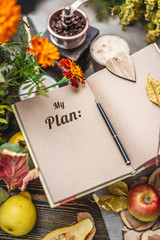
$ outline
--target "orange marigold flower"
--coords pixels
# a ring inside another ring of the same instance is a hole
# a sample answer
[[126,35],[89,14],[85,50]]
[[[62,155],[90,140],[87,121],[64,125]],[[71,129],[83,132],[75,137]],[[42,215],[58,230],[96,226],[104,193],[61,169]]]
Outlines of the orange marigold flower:
[[4,0],[0,0],[0,44],[8,42],[10,40],[11,36],[15,34],[17,30],[17,26],[18,27],[21,15],[21,9],[20,5],[16,5],[17,0],[8,0],[10,1]]
[[59,60],[60,56],[60,53],[58,51],[57,47],[56,47],[51,43],[49,43],[47,38],[40,39],[42,38],[35,36],[34,36],[32,40],[31,39],[31,44],[32,48],[30,47],[27,48],[27,50],[31,53],[36,55],[37,56],[37,60],[38,64],[41,64],[45,69],[48,66],[54,66],[55,64],[55,60]]
[[63,59],[59,61],[59,66],[67,70],[62,72],[62,73],[67,79],[71,79],[71,85],[75,87],[76,88],[78,88],[79,84],[80,81],[83,84],[85,84],[85,78],[83,77],[83,73],[80,67],[74,63],[74,59],[73,57],[71,62],[69,59]]

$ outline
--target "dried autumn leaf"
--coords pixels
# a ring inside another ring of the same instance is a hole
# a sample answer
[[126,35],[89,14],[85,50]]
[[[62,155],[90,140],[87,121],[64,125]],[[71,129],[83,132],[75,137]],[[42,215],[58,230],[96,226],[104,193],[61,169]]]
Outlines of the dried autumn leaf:
[[155,80],[151,78],[150,78],[149,74],[147,77],[146,84],[146,93],[150,101],[156,104],[160,107],[160,81]]
[[0,166],[0,176],[4,181],[6,183],[9,190],[9,191],[14,189],[17,188],[21,189],[22,186],[26,186],[27,182],[38,177],[36,169],[35,171],[31,170],[31,172],[29,171],[28,162],[28,154],[18,153],[16,153],[6,149],[3,149],[2,153],[1,151]]
[[149,229],[154,225],[157,220],[156,218],[155,220],[148,222],[144,222],[139,220],[134,217],[129,213],[128,209],[126,209],[120,212],[120,214],[121,218],[123,222],[129,229],[133,229],[137,231],[143,231]]
[[117,196],[112,196],[112,198],[110,198],[106,203],[105,201],[105,205],[108,205],[111,209],[112,210],[115,212],[119,212],[125,209],[127,209],[127,198],[123,196],[115,197]]
[[158,219],[158,221],[153,225],[152,229],[153,231],[159,229],[160,229],[160,219]]
[[132,182],[130,185],[130,189],[139,184],[144,184],[148,183],[148,176],[143,176],[139,177],[138,179],[136,179],[133,181]]
[[160,168],[157,168],[151,175],[149,178],[148,183],[149,184],[153,186],[159,193],[160,195]]
[[39,176],[39,172],[37,168],[30,170],[27,175],[23,178],[23,182],[21,187],[20,188],[21,191],[24,191],[29,181],[34,180],[32,179],[37,179]]
[[140,238],[142,234],[142,232],[138,232],[134,230],[130,230],[123,233],[123,239],[126,240],[130,240],[130,239],[134,240],[138,240],[142,239]]
[[127,196],[128,194],[128,187],[126,183],[122,181],[118,181],[120,182],[117,182],[108,186],[109,191],[114,195],[119,196]]
[[9,190],[14,190],[12,189],[19,188],[22,184],[23,178],[27,175],[29,171],[28,162],[28,155],[26,154],[19,153],[15,153],[11,151],[5,149],[1,152],[0,165],[0,177],[3,178],[4,182],[6,183]]
[[99,207],[102,207],[107,210],[107,211],[112,210],[115,212],[119,212],[125,209],[127,209],[127,197],[123,196],[115,196],[111,195],[101,196],[97,196],[95,193],[93,196]]
[[95,194],[93,194],[93,197],[95,201],[98,205],[100,207],[102,207],[108,211],[112,210],[110,209],[112,208],[107,205],[106,206],[102,204],[106,202],[104,201],[108,201],[108,198],[109,200],[112,196],[111,195],[99,196]]
[[34,168],[34,164],[33,163],[30,155],[28,149],[25,148],[18,145],[17,144],[8,142],[9,143],[4,143],[4,144],[0,146],[0,152],[4,150],[2,149],[6,149],[16,153],[20,153],[27,154],[28,156],[28,164],[30,169],[33,169]]

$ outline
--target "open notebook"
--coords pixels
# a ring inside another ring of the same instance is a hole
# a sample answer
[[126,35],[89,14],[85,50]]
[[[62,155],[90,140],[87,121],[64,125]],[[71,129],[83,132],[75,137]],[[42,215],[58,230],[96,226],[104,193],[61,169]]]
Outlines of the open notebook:
[[[55,90],[48,93],[49,97],[39,96],[15,103],[12,107],[18,123],[26,141],[33,160],[40,173],[40,178],[48,199],[50,206],[54,207],[77,198],[104,187],[112,182],[126,177],[133,173],[134,170],[140,170],[151,161],[155,160],[159,139],[160,115],[160,108],[156,105],[150,102],[146,94],[145,84],[148,74],[157,80],[160,78],[160,53],[156,45],[152,44],[132,55],[136,73],[136,82],[128,81],[114,75],[106,69],[97,72],[89,77],[86,84],[76,89],[70,86],[66,86]],[[100,102],[121,142],[131,162],[131,165],[126,165],[122,156],[95,102],[95,97]]]

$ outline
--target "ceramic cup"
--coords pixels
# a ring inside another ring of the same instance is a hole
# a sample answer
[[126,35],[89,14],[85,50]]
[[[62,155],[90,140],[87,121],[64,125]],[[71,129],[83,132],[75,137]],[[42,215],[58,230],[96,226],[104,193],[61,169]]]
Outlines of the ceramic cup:
[[94,70],[97,71],[102,69],[105,68],[107,60],[114,57],[120,52],[124,52],[128,54],[130,54],[130,49],[128,44],[124,39],[117,35],[109,34],[103,34],[105,35],[100,35],[92,41],[91,45],[90,46],[90,53],[93,66]]

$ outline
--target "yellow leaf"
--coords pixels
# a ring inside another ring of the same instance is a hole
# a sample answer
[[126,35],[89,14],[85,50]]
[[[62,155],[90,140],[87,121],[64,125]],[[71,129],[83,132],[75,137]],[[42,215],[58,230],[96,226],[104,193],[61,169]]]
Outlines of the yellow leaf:
[[114,195],[119,196],[127,196],[128,194],[128,187],[126,183],[122,181],[118,181],[120,182],[117,182],[113,184],[108,186],[109,191]]
[[116,196],[110,195],[102,196],[98,196],[95,194],[93,194],[93,196],[95,200],[99,207],[102,207],[108,211],[113,210],[115,212],[119,212],[125,209],[127,209],[127,197],[123,196]]
[[12,112],[12,108],[10,106],[6,105],[0,105],[0,109],[6,109],[11,112]]
[[109,206],[105,205],[105,201],[106,201],[112,196],[108,195],[104,196],[99,196],[95,194],[93,194],[93,197],[95,201],[99,207],[102,207],[108,211],[112,210],[111,209]]
[[146,93],[150,101],[156,104],[160,107],[160,81],[155,80],[151,78],[150,78],[149,74],[147,77],[146,84]]

